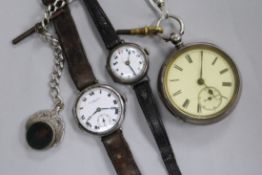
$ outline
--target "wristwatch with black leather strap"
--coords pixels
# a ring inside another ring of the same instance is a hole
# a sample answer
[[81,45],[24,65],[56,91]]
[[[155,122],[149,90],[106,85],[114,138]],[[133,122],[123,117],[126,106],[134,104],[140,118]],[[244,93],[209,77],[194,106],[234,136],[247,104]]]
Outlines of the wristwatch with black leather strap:
[[182,175],[177,164],[169,139],[162,121],[160,113],[152,93],[147,76],[146,77],[149,65],[148,56],[147,58],[148,52],[136,44],[130,43],[126,43],[120,39],[110,21],[98,2],[97,0],[83,0],[98,30],[101,35],[106,47],[110,52],[107,62],[107,68],[112,77],[116,82],[124,84],[133,85],[136,94],[141,107],[155,139],[161,153],[162,158],[164,162],[168,172],[171,175]]
[[[140,171],[135,161],[128,145],[122,133],[121,126],[124,119],[125,109],[125,103],[121,95],[114,89],[108,85],[98,84],[97,80],[88,61],[71,14],[69,8],[66,6],[61,14],[53,20],[56,32],[61,43],[64,54],[68,63],[69,71],[74,82],[77,88],[81,93],[76,102],[75,109],[74,109],[76,118],[81,128],[92,134],[100,136],[107,152],[116,170],[117,174],[122,175],[141,175]],[[52,3],[52,0],[43,0],[44,4]]]

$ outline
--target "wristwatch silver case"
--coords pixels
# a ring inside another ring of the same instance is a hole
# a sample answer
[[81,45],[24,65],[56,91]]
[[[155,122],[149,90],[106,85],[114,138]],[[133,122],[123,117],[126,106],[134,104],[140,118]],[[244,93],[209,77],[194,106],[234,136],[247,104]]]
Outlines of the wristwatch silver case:
[[[148,59],[149,54],[148,50],[136,44],[132,43],[124,43],[119,45],[112,50],[111,51],[108,57],[107,62],[107,63],[106,67],[109,73],[115,82],[123,84],[135,84],[141,80],[145,77],[146,77],[149,67],[149,57]],[[110,60],[112,57],[113,53],[117,50],[122,47],[125,47],[128,46],[134,47],[141,51],[145,59],[145,65],[142,74],[134,79],[130,80],[132,81],[122,79],[116,76],[115,75],[112,70],[110,64]]]

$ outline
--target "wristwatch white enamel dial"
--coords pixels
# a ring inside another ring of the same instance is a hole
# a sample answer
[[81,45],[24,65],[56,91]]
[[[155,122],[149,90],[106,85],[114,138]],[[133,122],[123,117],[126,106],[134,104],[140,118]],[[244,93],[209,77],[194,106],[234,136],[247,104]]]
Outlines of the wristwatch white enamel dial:
[[148,63],[147,52],[139,46],[135,44],[131,44],[127,43],[129,44],[124,44],[119,47],[115,48],[109,56],[107,68],[109,69],[109,71],[115,80],[122,83],[131,84],[136,82],[143,78],[146,74],[148,69]]
[[100,85],[96,85],[88,88],[82,92],[76,103],[75,110],[76,116],[78,121],[82,128],[94,134],[102,135],[106,135],[111,133],[118,129],[121,124],[123,120],[124,114],[124,103],[121,96],[115,90],[108,86]]

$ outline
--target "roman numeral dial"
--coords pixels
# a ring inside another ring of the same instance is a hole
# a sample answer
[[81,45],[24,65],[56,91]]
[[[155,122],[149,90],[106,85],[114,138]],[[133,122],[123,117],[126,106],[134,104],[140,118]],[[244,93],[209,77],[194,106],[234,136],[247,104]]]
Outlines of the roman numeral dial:
[[222,51],[212,46],[203,44],[197,44],[180,50],[173,55],[166,63],[166,67],[162,71],[162,84],[160,85],[167,104],[173,109],[174,113],[178,113],[183,116],[197,120],[205,120],[220,116],[224,111],[229,110],[239,92],[239,77],[237,69],[234,63],[230,57]]
[[78,100],[76,104],[75,113],[78,121],[81,126],[87,131],[96,134],[101,134],[109,132],[113,130],[117,125],[121,123],[123,116],[123,112],[124,108],[123,103],[124,103],[121,97],[115,90],[108,86],[100,85],[95,85],[87,89],[82,93]]

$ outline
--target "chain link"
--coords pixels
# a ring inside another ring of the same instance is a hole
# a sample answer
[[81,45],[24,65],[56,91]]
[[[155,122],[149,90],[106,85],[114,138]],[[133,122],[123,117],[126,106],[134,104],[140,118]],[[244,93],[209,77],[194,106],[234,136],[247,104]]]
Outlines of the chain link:
[[55,106],[54,110],[57,112],[61,112],[62,109],[63,111],[64,104],[63,100],[61,96],[60,89],[60,81],[64,67],[64,62],[65,62],[62,51],[62,48],[59,41],[51,34],[44,30],[40,31],[42,32],[39,32],[45,41],[47,41],[54,52],[54,65],[49,84],[50,90],[50,95],[55,105]]
[[59,10],[63,8],[68,2],[65,0],[55,0],[55,2],[47,6],[43,19],[41,23],[43,29],[47,31],[49,29],[47,29],[50,22],[51,17]]
[[54,65],[49,84],[50,90],[50,96],[51,96],[55,106],[54,109],[55,112],[59,113],[63,110],[64,106],[64,104],[60,91],[60,81],[64,67],[64,62],[65,62],[62,51],[62,48],[58,39],[50,33],[48,31],[48,26],[50,22],[51,17],[58,11],[64,7],[68,2],[65,0],[55,0],[55,2],[51,4],[46,8],[44,16],[41,23],[38,26],[37,32],[42,36],[45,41],[47,41],[54,52]]
[[168,16],[168,12],[166,7],[166,3],[165,0],[148,0],[149,2],[152,6],[153,7],[160,13],[161,18],[166,18]]

